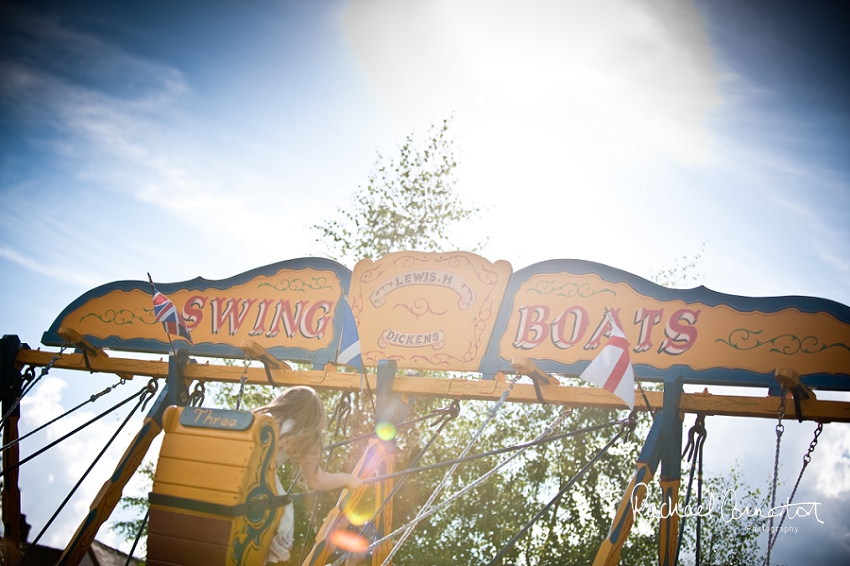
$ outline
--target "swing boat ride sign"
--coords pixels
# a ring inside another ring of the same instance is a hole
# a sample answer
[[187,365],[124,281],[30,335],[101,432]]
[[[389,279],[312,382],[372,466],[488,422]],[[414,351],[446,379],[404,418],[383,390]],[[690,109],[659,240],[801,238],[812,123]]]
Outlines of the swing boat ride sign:
[[[850,307],[833,301],[808,297],[752,298],[721,294],[702,287],[684,290],[669,289],[612,267],[580,260],[550,260],[514,272],[507,261],[492,262],[475,254],[464,252],[438,253],[396,252],[378,260],[361,260],[352,270],[327,258],[303,258],[276,263],[216,282],[199,278],[182,283],[158,284],[157,289],[172,299],[191,333],[193,344],[176,337],[173,344],[199,356],[243,358],[242,341],[253,340],[276,358],[321,366],[338,360],[345,308],[350,307],[356,322],[364,365],[373,367],[382,359],[394,359],[400,369],[478,372],[488,379],[500,372],[513,373],[511,361],[520,357],[534,360],[543,371],[577,377],[606,343],[612,318],[627,336],[636,379],[654,381],[681,375],[686,383],[777,387],[772,375],[780,368],[792,368],[806,385],[814,389],[850,390]],[[45,345],[62,346],[61,328],[75,330],[96,347],[166,354],[172,349],[154,314],[148,281],[116,281],[88,291],[65,308],[41,339]]]

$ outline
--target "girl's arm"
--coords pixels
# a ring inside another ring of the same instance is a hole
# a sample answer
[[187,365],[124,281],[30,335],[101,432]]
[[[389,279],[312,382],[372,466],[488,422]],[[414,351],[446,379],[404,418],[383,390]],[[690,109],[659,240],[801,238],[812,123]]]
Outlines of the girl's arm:
[[319,460],[318,456],[309,456],[302,458],[299,462],[306,482],[309,489],[319,491],[332,491],[344,487],[353,490],[360,488],[362,484],[361,480],[357,477],[351,474],[345,473],[330,473],[323,470],[319,464]]

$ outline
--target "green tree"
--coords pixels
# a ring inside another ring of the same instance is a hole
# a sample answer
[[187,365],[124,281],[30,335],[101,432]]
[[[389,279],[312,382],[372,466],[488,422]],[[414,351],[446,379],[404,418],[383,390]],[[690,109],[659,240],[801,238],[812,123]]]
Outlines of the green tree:
[[[366,186],[356,191],[352,210],[338,209],[339,218],[317,226],[329,257],[356,261],[364,257],[376,258],[401,250],[441,251],[441,247],[458,247],[448,238],[452,227],[477,215],[479,208],[465,204],[450,190],[454,185],[455,152],[449,137],[449,120],[431,129],[428,140],[421,144],[409,135],[395,159],[386,160],[380,156]],[[398,564],[417,564],[425,554],[431,564],[487,563],[564,482],[568,481],[615,432],[610,429],[587,434],[581,439],[529,450],[457,503],[420,523],[396,556]],[[530,564],[590,562],[608,527],[607,506],[618,499],[628,480],[642,440],[632,437],[614,447],[551,511],[507,556],[507,561]],[[483,452],[530,440],[564,408],[545,406],[519,406],[508,404],[502,408],[472,451]],[[447,461],[457,456],[486,417],[493,403],[473,401],[463,403],[461,416],[449,426],[419,464]],[[411,520],[446,473],[442,468],[408,477],[395,498],[393,510],[396,527]],[[430,429],[419,427],[401,433],[397,440],[397,469],[407,468],[429,439]],[[505,456],[494,456],[464,464],[452,476],[444,493],[454,493],[483,475]],[[614,420],[618,412],[584,408],[569,415],[561,425],[561,432]],[[423,415],[445,402],[432,399],[415,399],[412,414]],[[371,423],[358,422],[356,427],[367,431]]]
[[452,242],[451,229],[475,217],[480,212],[478,207],[465,205],[455,193],[457,158],[454,141],[450,134],[450,118],[431,126],[424,140],[411,133],[399,147],[397,157],[386,158],[379,153],[366,183],[354,193],[352,207],[337,209],[338,218],[331,218],[312,227],[320,233],[316,240],[326,245],[326,251],[332,259],[355,262],[366,257],[378,258],[399,250],[441,251]]

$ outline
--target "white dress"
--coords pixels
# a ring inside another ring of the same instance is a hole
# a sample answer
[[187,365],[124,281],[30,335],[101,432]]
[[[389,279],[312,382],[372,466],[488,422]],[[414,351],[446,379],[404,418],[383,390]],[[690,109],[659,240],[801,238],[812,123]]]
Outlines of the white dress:
[[[290,559],[290,552],[293,545],[294,531],[294,512],[292,504],[290,503],[284,506],[284,512],[270,546],[266,559],[266,564],[278,562],[285,562]],[[289,456],[279,444],[276,453],[276,463],[278,468],[282,467],[289,459]],[[278,495],[282,495],[286,493],[276,472],[275,477],[276,490]],[[283,423],[280,433],[281,436],[290,430],[293,423],[290,419]]]

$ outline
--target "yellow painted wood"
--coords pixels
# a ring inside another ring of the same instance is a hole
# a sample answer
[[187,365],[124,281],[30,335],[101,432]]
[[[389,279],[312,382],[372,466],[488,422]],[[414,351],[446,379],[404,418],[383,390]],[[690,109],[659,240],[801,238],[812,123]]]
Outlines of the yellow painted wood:
[[[204,461],[204,455],[196,450],[198,443],[199,437],[187,434],[172,438],[171,442],[160,450],[160,458],[168,458],[189,461]],[[247,463],[252,445],[242,440],[235,440],[226,438],[216,438],[219,454],[219,464],[244,467]]]
[[[377,538],[382,538],[392,531],[393,505],[393,500],[389,501],[375,518],[375,529],[377,534]],[[372,566],[381,566],[391,551],[393,546],[391,540],[387,540],[373,549],[372,558]],[[376,491],[375,501],[376,511],[378,506],[383,502],[392,490],[394,483],[392,478],[377,483],[375,487]],[[391,452],[384,455],[379,465],[377,475],[386,475],[392,472],[395,459],[395,453]]]
[[[183,486],[220,492],[230,491],[237,493],[242,481],[246,466],[223,466],[213,462],[195,462],[161,458],[158,463],[155,478],[154,491],[158,492],[163,487],[159,484],[166,484],[178,490]],[[178,493],[172,493],[183,497],[187,497]]]
[[627,488],[619,505],[608,534],[599,549],[593,562],[593,566],[614,566],[619,563],[621,550],[634,524],[635,508],[639,509],[647,493],[647,486],[653,478],[653,472],[646,463],[639,462],[636,471]]
[[258,360],[268,365],[272,369],[278,369],[291,370],[291,367],[285,362],[268,353],[266,349],[261,346],[256,342],[252,340],[243,340],[241,343],[240,348],[252,359]]
[[[335,530],[346,528],[349,524],[347,517],[348,512],[353,511],[365,493],[371,486],[365,485],[355,491],[343,489],[336,506],[329,512],[317,533],[315,545],[303,563],[303,566],[324,566],[334,548],[330,541],[331,535]],[[386,455],[386,450],[382,441],[378,439],[370,439],[366,449],[352,472],[357,477],[364,479],[374,476],[376,468]]]
[[[225,505],[237,505],[257,497],[272,497],[276,495],[274,477],[276,470],[275,452],[277,439],[277,428],[273,418],[267,415],[255,415],[251,426],[245,430],[232,430],[203,428],[181,425],[179,418],[184,408],[168,407],[163,416],[165,435],[154,479],[153,493],[175,496],[197,501]],[[228,539],[222,543],[229,546],[225,566],[262,564],[284,508],[279,506],[271,515],[263,514],[259,520],[252,515],[253,522],[245,515],[224,518],[230,526]],[[193,516],[210,516],[200,511],[156,505],[158,508],[186,515],[189,522]]]
[[[394,380],[393,393],[467,400],[497,400],[508,385],[499,380],[457,379],[399,376]],[[707,393],[684,393],[680,402],[680,412],[685,413],[702,413],[706,415],[734,416],[775,419],[780,401],[776,397],[715,395]],[[284,386],[307,385],[315,388],[342,391],[361,391],[361,374],[319,370],[296,371],[270,370],[276,383]],[[626,409],[621,400],[603,389],[594,387],[554,386],[546,388],[546,402],[557,405]],[[91,371],[165,378],[168,372],[167,362],[130,359],[91,357]],[[804,419],[822,422],[850,422],[850,402],[810,399],[801,402]],[[184,373],[187,379],[214,382],[238,383],[243,371],[242,367],[205,364],[188,364]],[[48,365],[54,357],[53,353],[36,350],[20,350],[16,359],[19,363],[40,366]],[[508,399],[509,402],[538,403],[533,384],[516,384]],[[88,371],[81,354],[62,354],[55,364],[55,368]],[[265,369],[251,367],[248,371],[248,384],[268,385]],[[651,407],[656,408],[663,406],[662,392],[646,391]],[[641,394],[635,394],[635,406],[636,410],[647,410]],[[794,403],[787,403],[786,418],[797,418]],[[365,377],[371,390],[376,390],[376,376],[372,374]]]

